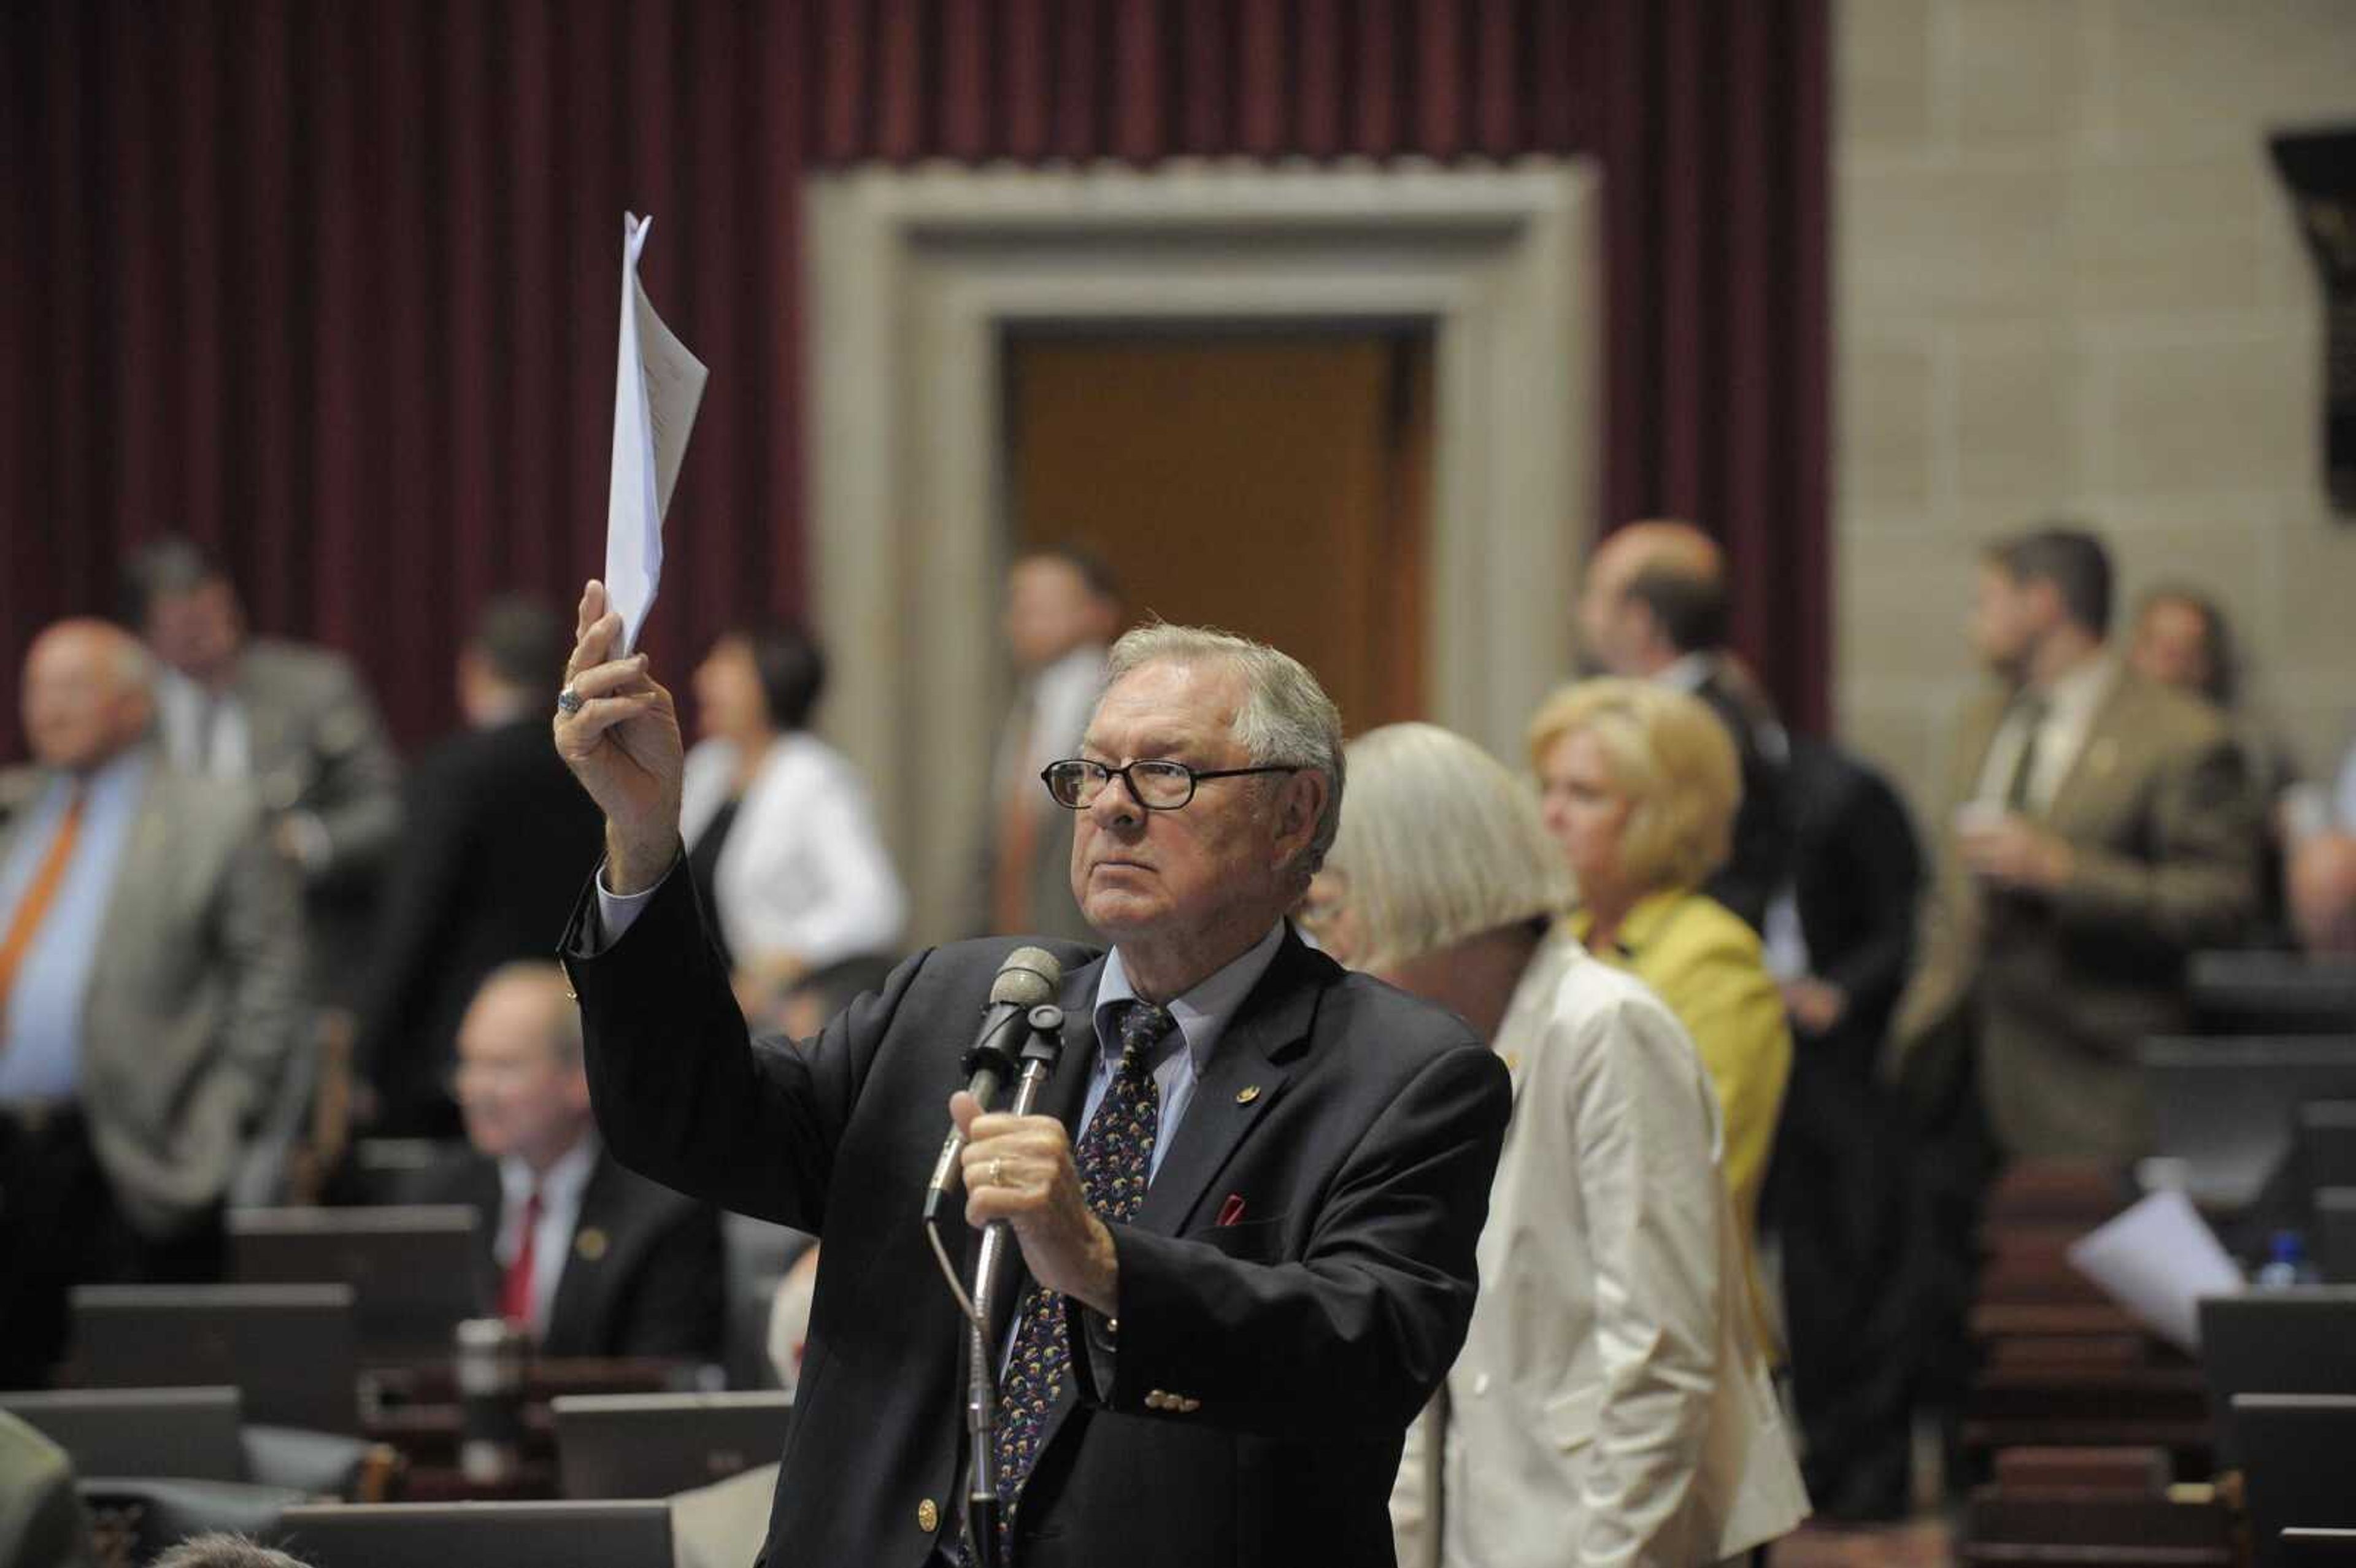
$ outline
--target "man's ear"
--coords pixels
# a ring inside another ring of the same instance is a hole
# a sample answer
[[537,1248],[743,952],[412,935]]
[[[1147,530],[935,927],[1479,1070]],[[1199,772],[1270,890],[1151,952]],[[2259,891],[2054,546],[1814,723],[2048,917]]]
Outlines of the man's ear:
[[1284,777],[1278,799],[1276,838],[1288,861],[1297,858],[1313,837],[1330,794],[1331,782],[1321,770],[1305,769]]
[[2023,583],[2023,592],[2032,610],[2033,620],[2040,626],[2057,626],[2070,619],[2069,612],[2059,584],[2046,578],[2029,578]]

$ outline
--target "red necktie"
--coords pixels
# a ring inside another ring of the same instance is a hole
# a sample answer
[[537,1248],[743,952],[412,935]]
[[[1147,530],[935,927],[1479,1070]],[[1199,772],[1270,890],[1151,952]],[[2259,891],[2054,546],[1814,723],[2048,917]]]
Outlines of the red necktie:
[[529,1330],[532,1324],[533,1285],[537,1230],[541,1217],[542,1200],[540,1189],[536,1185],[530,1195],[522,1213],[522,1228],[519,1246],[503,1279],[499,1307],[501,1317],[510,1323]]
[[77,785],[51,842],[27,887],[0,942],[0,1017],[5,1017],[9,995],[17,971],[63,881],[78,844],[87,791]]

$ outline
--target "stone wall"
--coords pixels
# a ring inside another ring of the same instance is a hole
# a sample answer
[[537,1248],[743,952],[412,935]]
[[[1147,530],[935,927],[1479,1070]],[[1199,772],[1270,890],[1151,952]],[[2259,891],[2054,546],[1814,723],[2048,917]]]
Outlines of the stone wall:
[[2329,764],[2356,726],[2356,518],[2334,519],[2323,494],[2319,464],[2320,295],[2264,145],[2270,129],[2356,121],[2356,5],[2344,0],[1839,0],[1837,77],[1837,700],[1845,735],[1900,777],[1921,809],[1935,797],[1954,708],[1976,678],[1961,631],[1981,540],[2048,515],[2087,518],[2112,541],[2126,594],[2161,575],[2192,578],[2222,599],[2244,640],[2256,697],[2314,769]]

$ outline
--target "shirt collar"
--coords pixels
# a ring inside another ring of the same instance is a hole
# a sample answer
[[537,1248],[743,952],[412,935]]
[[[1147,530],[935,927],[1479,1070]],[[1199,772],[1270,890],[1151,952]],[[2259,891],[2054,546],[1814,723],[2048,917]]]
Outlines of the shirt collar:
[[2085,723],[2106,696],[2119,669],[2116,660],[2105,653],[2086,659],[2051,682],[2039,693],[2045,702],[2047,717],[2074,725]]
[[[1638,900],[1622,918],[1613,939],[1612,946],[1622,958],[1631,961],[1655,938],[1692,891],[1670,887],[1647,893]],[[1582,908],[1576,908],[1564,917],[1564,925],[1583,951],[1593,926],[1593,913]]]
[[1655,682],[1689,694],[1697,693],[1714,671],[1710,655],[1701,650],[1686,654],[1656,672],[1653,678]]
[[537,1183],[544,1210],[576,1207],[589,1180],[602,1148],[594,1128],[589,1130],[541,1177],[536,1178],[528,1162],[521,1156],[510,1155],[499,1160],[499,1174],[505,1200],[513,1208],[521,1209]]
[[155,761],[155,745],[144,741],[131,746],[88,774],[81,775],[61,771],[54,773],[47,799],[57,803],[59,808],[77,787],[86,790],[85,799],[93,805],[136,796],[142,790]]
[[[1198,1074],[1205,1067],[1218,1041],[1244,1001],[1273,961],[1283,936],[1285,923],[1280,919],[1254,946],[1167,1005]],[[1113,947],[1100,975],[1093,1012],[1101,1053],[1108,1062],[1117,1062],[1120,1053],[1119,1031],[1108,1010],[1138,997],[1126,973],[1119,947]]]

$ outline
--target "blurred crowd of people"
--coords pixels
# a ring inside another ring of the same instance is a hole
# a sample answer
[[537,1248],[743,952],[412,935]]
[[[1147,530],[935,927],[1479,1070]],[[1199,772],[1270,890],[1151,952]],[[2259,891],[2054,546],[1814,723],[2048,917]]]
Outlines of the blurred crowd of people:
[[[1955,721],[1944,794],[1917,819],[1879,770],[1834,741],[1792,730],[1729,646],[1727,562],[1703,529],[1649,520],[1613,532],[1593,554],[1573,615],[1588,671],[1541,704],[1511,765],[1433,726],[1388,726],[1352,743],[1340,833],[1296,920],[1333,956],[1448,1006],[1489,1039],[1515,1075],[1517,1107],[1481,1253],[1483,1292],[1465,1353],[1410,1441],[1393,1513],[1409,1561],[1502,1563],[1591,1516],[1640,1562],[1753,1544],[1804,1509],[1856,1520],[1905,1512],[1914,1413],[1957,1397],[1976,1203],[1995,1170],[2024,1156],[2132,1159],[2149,1149],[2135,1043],[2184,1027],[2191,953],[2257,943],[2356,954],[2356,755],[2312,781],[2246,700],[2235,644],[2217,604],[2188,584],[2155,588],[2116,636],[2111,557],[2085,529],[2045,527],[1993,542],[1955,602],[1989,683]],[[482,1296],[557,1353],[720,1356],[723,1317],[719,1220],[611,1159],[591,1117],[578,1018],[551,952],[601,848],[602,820],[552,750],[547,722],[574,629],[554,608],[520,596],[487,605],[453,672],[463,729],[402,766],[356,670],[333,651],[250,635],[233,582],[198,546],[165,539],[126,562],[121,618],[61,621],[32,644],[20,676],[31,766],[0,779],[0,1386],[38,1386],[65,1350],[70,1284],[220,1277],[225,1207],[344,1197],[355,1136],[447,1141],[412,1197],[471,1204],[486,1216]],[[696,668],[680,826],[704,925],[753,1028],[804,1036],[885,974],[905,944],[910,907],[857,768],[814,733],[827,659],[806,629],[767,623],[727,629]],[[1085,550],[1052,548],[1012,565],[1003,629],[1017,679],[976,824],[971,929],[1087,938],[1069,881],[1073,816],[1040,785],[1049,763],[1076,756],[1126,613],[1119,584]],[[1775,1446],[1772,1368],[1787,1378],[1798,1473]],[[1570,1487],[1559,1456],[1591,1441],[1596,1468]]]

